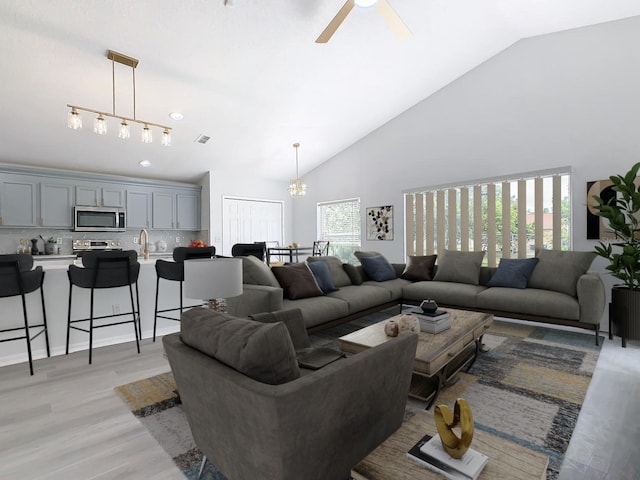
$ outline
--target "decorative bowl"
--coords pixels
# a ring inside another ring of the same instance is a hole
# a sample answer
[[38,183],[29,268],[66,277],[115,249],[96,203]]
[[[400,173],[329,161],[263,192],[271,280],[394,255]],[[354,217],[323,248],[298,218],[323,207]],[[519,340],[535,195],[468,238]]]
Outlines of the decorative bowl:
[[438,306],[434,299],[426,299],[420,304],[420,308],[426,313],[433,313],[437,311]]

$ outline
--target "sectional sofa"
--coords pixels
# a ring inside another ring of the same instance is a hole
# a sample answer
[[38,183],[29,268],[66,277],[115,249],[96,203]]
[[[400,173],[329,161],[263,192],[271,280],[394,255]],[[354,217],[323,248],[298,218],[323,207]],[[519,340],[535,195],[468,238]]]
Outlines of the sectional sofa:
[[484,252],[462,252],[445,250],[438,256],[410,256],[407,264],[392,264],[375,252],[356,252],[360,265],[343,264],[336,256],[309,257],[305,263],[271,268],[254,257],[243,257],[244,290],[240,296],[228,299],[228,312],[237,316],[300,308],[308,331],[313,332],[401,303],[416,304],[427,298],[434,299],[440,306],[493,313],[497,316],[578,327],[595,331],[597,344],[599,324],[605,307],[605,287],[598,273],[588,271],[595,256],[592,252],[540,250],[534,259],[513,260],[502,259],[499,266],[494,268],[481,266]]

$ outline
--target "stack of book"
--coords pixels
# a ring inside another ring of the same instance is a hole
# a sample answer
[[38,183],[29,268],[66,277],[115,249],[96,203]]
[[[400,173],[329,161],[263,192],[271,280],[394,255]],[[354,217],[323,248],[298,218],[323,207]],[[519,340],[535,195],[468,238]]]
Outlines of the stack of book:
[[449,313],[447,311],[439,309],[432,313],[427,313],[419,309],[412,309],[409,313],[415,314],[419,321],[421,329],[421,331],[433,334],[449,329],[451,326]]
[[489,460],[487,456],[475,450],[469,448],[460,459],[453,458],[447,454],[438,435],[432,437],[426,434],[417,444],[412,447],[407,456],[434,471],[440,473],[450,479],[457,480],[476,480]]

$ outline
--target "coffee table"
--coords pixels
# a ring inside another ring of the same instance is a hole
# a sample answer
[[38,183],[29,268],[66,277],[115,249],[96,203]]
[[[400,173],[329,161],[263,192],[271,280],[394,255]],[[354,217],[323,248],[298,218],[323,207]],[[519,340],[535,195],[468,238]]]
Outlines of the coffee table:
[[[407,421],[392,435],[353,469],[355,479],[378,480],[388,480],[443,479],[443,476],[430,470],[426,467],[407,457],[407,452],[426,434],[435,435],[437,432],[432,414],[427,411],[420,411]],[[545,479],[548,462],[548,457],[542,453],[534,451],[513,442],[480,430],[476,428],[471,447],[487,455],[490,459],[478,478],[482,480],[506,479],[513,480]]]
[[[451,328],[436,334],[420,332],[413,369],[413,373],[409,395],[428,402],[427,409],[434,403],[442,387],[451,385],[457,381],[456,375],[463,367],[470,368],[480,351],[482,337],[493,322],[493,314],[446,308],[450,315]],[[339,338],[340,346],[343,352],[355,354],[389,341],[392,337],[387,337],[384,331],[384,325],[398,316],[369,326]],[[403,306],[401,311],[406,312],[417,307]]]

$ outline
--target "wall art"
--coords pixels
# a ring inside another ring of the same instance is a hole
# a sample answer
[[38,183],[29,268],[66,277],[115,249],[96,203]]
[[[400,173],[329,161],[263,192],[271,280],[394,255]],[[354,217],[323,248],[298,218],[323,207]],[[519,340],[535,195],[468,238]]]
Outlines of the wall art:
[[388,206],[370,207],[366,209],[367,219],[366,217],[367,240],[393,240],[393,206],[389,205]]

